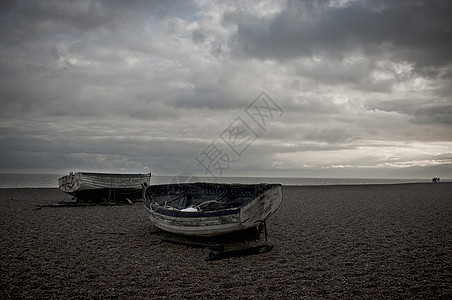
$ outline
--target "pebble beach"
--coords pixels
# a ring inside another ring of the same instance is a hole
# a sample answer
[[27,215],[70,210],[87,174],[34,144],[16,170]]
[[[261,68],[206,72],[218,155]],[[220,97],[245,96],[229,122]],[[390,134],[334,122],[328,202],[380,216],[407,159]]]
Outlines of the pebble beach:
[[54,188],[0,189],[0,299],[257,299],[452,299],[452,183],[418,183],[414,184],[327,186],[284,186],[282,206],[267,220],[268,241],[225,241],[226,250],[262,243],[274,246],[270,252],[206,262],[202,249],[161,242],[169,235],[152,228],[142,202],[122,206],[46,207],[42,205],[71,200],[69,196]]

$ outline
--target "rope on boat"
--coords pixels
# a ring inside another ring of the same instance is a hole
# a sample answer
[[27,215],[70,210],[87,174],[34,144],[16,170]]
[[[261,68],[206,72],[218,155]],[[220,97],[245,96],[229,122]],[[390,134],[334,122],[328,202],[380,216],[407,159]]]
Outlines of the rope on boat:
[[[160,205],[156,202],[152,201],[152,197],[153,196],[149,195],[149,208],[152,212],[156,212],[158,210],[159,206]],[[153,206],[155,206],[155,209],[153,209]],[[166,206],[166,201],[165,204]]]

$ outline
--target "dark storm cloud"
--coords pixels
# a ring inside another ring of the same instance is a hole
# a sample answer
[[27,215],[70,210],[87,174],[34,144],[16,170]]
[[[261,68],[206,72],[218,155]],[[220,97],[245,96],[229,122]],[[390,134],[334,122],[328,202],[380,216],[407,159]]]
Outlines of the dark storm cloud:
[[[11,29],[16,29],[8,35],[17,34],[19,31],[22,35],[15,38],[20,38],[25,36],[30,37],[38,33],[46,34],[52,31],[61,32],[68,29],[83,31],[88,31],[98,29],[112,30],[142,21],[144,17],[163,18],[169,15],[181,15],[190,16],[194,11],[194,6],[191,1],[156,1],[136,0],[127,2],[114,0],[110,1],[85,1],[81,0],[69,1],[48,0],[46,1],[10,1],[5,3],[1,9],[2,21],[4,28]],[[55,27],[51,25],[57,25],[60,27]],[[8,36],[7,31],[3,32]]]
[[417,70],[431,76],[439,75],[436,68],[452,63],[452,2],[448,1],[351,1],[343,6],[333,6],[327,1],[288,1],[287,6],[278,13],[270,16],[257,16],[247,12],[235,10],[224,15],[223,23],[227,26],[237,26],[237,33],[230,38],[230,45],[236,55],[283,60],[300,57],[326,56],[341,60],[349,51],[358,50],[363,51],[370,56],[380,57],[388,55],[393,59],[415,63]]
[[[84,124],[77,124],[74,118],[73,122],[69,121],[56,124],[41,122],[30,122],[24,121],[20,128],[10,128],[8,135],[4,134],[0,144],[0,164],[2,168],[7,170],[20,169],[26,170],[31,168],[42,169],[64,170],[68,171],[82,167],[94,171],[112,171],[124,168],[134,170],[142,170],[145,166],[160,173],[169,172],[176,172],[178,167],[183,163],[189,167],[193,167],[193,157],[205,144],[195,139],[189,139],[177,138],[173,128],[166,129],[162,126],[158,128],[133,128],[121,126],[121,122],[109,123],[99,123],[93,120]],[[66,124],[67,128],[60,128]]]
[[375,170],[376,175],[384,169],[418,165],[449,165],[450,155],[439,159],[426,158],[424,153],[450,153],[451,105],[451,6],[450,2],[370,1],[242,1],[238,2],[210,1],[5,1],[0,3],[0,171],[21,170],[153,171],[159,173],[202,172],[194,158],[213,141],[226,148],[219,135],[239,116],[252,126],[257,126],[245,113],[246,108],[263,90],[285,111],[282,117],[272,121],[270,129],[258,131],[259,137],[241,158],[236,157],[231,172],[254,173],[281,171],[280,175],[340,174],[341,170]]
[[[169,15],[190,16],[196,10],[190,1],[168,1],[164,3],[157,1],[133,1],[133,5],[122,1],[12,1],[2,6],[0,13],[0,34],[2,38],[0,42],[0,91],[3,105],[2,114],[36,112],[42,110],[48,113],[55,109],[58,114],[79,114],[83,116],[102,114],[115,97],[125,97],[123,88],[127,87],[127,98],[133,97],[137,86],[143,87],[146,81],[155,79],[136,75],[136,69],[129,72],[122,64],[125,51],[139,51],[147,55],[152,55],[153,46],[134,37],[154,19],[162,19]],[[137,97],[160,97],[153,91],[144,91],[140,87]],[[159,72],[157,80],[168,81],[171,76],[164,72]],[[89,100],[96,98],[96,103]]]

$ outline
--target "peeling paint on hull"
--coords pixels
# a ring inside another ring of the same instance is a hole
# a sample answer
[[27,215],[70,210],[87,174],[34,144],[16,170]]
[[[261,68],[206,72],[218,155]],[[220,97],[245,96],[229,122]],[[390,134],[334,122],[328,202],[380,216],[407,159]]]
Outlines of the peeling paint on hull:
[[143,183],[148,184],[150,183],[151,174],[122,174],[100,173],[78,172],[58,178],[59,187],[62,191],[81,199],[87,199],[94,200],[103,198],[110,199],[124,199],[128,197],[135,199],[140,197]]
[[[148,187],[143,194],[144,204],[152,223],[157,227],[165,231],[177,234],[193,236],[214,236],[249,229],[264,221],[279,208],[282,200],[282,186],[278,184],[261,184],[255,185],[200,183],[193,184],[178,184],[155,186]],[[182,211],[186,207],[200,207],[209,202],[219,205],[216,209],[201,209],[197,211]]]

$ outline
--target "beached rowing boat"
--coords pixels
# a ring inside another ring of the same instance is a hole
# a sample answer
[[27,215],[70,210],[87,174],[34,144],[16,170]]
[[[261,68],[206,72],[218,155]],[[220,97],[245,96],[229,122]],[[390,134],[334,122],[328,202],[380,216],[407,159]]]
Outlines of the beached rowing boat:
[[206,183],[185,183],[183,184],[153,185],[143,188],[143,200],[151,222],[157,227],[165,231],[178,234],[193,236],[214,236],[248,229],[259,226],[273,213],[278,209],[282,201],[282,186],[278,184],[228,184]]
[[141,199],[143,183],[150,184],[151,174],[123,174],[101,173],[79,172],[75,173],[71,173],[58,179],[59,187],[61,190],[75,197],[77,201],[83,201],[114,200]]

